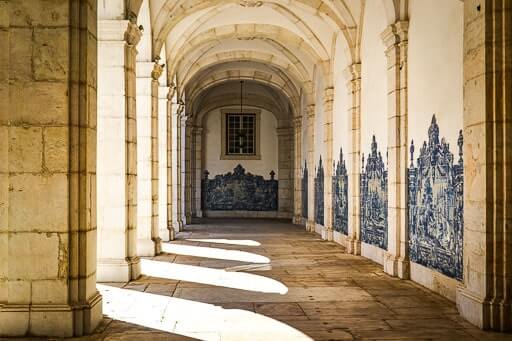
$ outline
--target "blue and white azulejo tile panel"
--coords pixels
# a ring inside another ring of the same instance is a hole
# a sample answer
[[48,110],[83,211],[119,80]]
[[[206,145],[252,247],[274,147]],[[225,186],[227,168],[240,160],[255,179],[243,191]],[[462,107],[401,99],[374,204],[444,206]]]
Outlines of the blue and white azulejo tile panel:
[[411,161],[408,174],[409,208],[409,251],[411,261],[425,266],[440,272],[450,277],[461,280],[463,272],[462,268],[463,242],[463,157],[462,150],[463,142],[462,131],[459,131],[458,145],[459,153],[459,160],[454,164],[454,155],[450,152],[448,143],[443,139],[439,141],[439,128],[434,115],[428,131],[428,140],[423,143],[415,165],[413,160],[415,148],[413,140],[410,147]]

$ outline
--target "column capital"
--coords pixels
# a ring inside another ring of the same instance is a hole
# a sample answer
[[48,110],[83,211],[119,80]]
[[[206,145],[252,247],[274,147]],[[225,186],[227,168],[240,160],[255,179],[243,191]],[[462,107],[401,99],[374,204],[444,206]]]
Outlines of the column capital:
[[139,27],[135,24],[131,22],[128,22],[126,31],[125,31],[124,35],[124,39],[127,43],[127,44],[131,46],[135,46],[139,43],[142,36],[142,32]]
[[165,64],[159,64],[158,60],[157,62],[156,60],[154,64],[153,63],[153,68],[151,72],[151,76],[153,80],[157,81],[161,76],[163,72]]
[[354,63],[350,65],[349,65],[343,70],[343,74],[348,82],[352,82],[361,79],[361,63]]
[[293,119],[293,124],[296,129],[300,129],[302,126],[302,116],[298,115],[300,116],[295,116]]
[[381,38],[387,50],[388,49],[399,44],[408,41],[408,33],[409,21],[399,21],[395,23],[388,26],[381,34]]
[[315,104],[308,104],[306,108],[307,118],[310,119],[314,118],[315,114]]

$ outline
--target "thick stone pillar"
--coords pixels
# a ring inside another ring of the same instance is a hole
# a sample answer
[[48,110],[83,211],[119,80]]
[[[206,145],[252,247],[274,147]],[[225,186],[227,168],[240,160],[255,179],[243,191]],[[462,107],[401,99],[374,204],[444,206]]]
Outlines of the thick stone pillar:
[[384,258],[384,271],[391,275],[406,279],[409,278],[409,267],[408,246],[409,242],[408,231],[408,182],[407,178],[408,154],[408,144],[407,73],[408,21],[401,21],[387,27],[381,36],[386,47],[388,88],[388,108],[387,112],[388,122],[388,241],[388,249]]
[[348,112],[350,141],[349,142],[349,151],[347,156],[348,168],[348,200],[349,204],[348,209],[348,234],[347,253],[360,255],[361,251],[360,214],[360,177],[361,143],[361,64],[357,63],[349,66],[344,70],[345,76],[348,81],[347,87],[349,90],[349,107]]
[[168,133],[168,122],[169,118],[168,111],[168,102],[167,97],[169,93],[169,87],[165,86],[159,86],[158,91],[158,165],[158,235],[162,241],[167,241],[172,240],[172,228],[169,224],[168,205],[170,204],[168,201],[168,169],[169,165],[168,160]]
[[98,280],[107,282],[126,281],[137,278],[140,273],[140,266],[137,254],[136,236],[137,218],[137,159],[136,110],[135,94],[136,82],[135,70],[136,46],[140,39],[141,33],[137,25],[126,20],[100,20],[98,26],[98,86],[99,90],[98,103],[98,249]]
[[298,116],[293,119],[294,129],[294,180],[293,213],[293,224],[302,224],[302,158],[302,116]]
[[[161,239],[159,233],[159,203],[160,199],[159,194],[159,165],[160,161],[159,156],[159,142],[160,138],[159,131],[159,79],[163,71],[163,65],[159,65],[158,60],[153,64],[153,68],[151,74],[152,81],[151,82],[151,215],[151,239],[153,243],[154,250],[154,254],[157,254],[161,252]],[[163,137],[165,141],[165,134]]]
[[157,207],[158,199],[158,153],[157,149],[158,143],[157,115],[158,105],[158,79],[162,72],[162,67],[152,62],[144,62],[138,61],[137,66],[137,178],[137,247],[139,256],[153,256],[160,250],[160,240],[158,236],[158,211]]
[[97,18],[95,2],[77,0],[62,3],[48,2],[40,11],[16,2],[0,1],[0,138],[0,336],[44,336],[67,337],[91,333],[102,319],[101,298],[95,287],[96,275],[96,102],[97,85],[96,80],[97,56],[96,52]]
[[307,129],[308,138],[308,142],[307,165],[309,170],[308,183],[308,216],[306,224],[306,230],[310,232],[314,232],[316,224],[315,219],[315,189],[314,180],[316,175],[315,172],[315,162],[314,147],[315,141],[314,137],[315,123],[315,104],[307,105],[306,111],[308,128]]
[[196,217],[202,217],[201,198],[201,191],[202,169],[202,152],[203,148],[202,146],[203,128],[197,126],[194,130],[193,135],[194,140],[193,143],[193,155],[194,159],[193,176],[193,215]]
[[326,153],[324,161],[324,226],[322,238],[329,241],[333,241],[333,223],[332,200],[332,187],[333,165],[333,111],[334,89],[332,86],[324,90],[324,101],[323,105],[324,113],[324,141]]
[[512,203],[510,195],[512,191],[511,173],[512,161],[512,66],[511,62],[512,48],[512,3],[507,0],[495,1],[464,1],[464,20],[464,143],[464,217],[463,282],[457,291],[457,306],[462,316],[480,328],[504,331],[512,330],[512,227]]
[[281,218],[292,218],[292,187],[293,183],[292,174],[293,161],[292,160],[293,136],[293,128],[277,128],[278,146],[278,216]]

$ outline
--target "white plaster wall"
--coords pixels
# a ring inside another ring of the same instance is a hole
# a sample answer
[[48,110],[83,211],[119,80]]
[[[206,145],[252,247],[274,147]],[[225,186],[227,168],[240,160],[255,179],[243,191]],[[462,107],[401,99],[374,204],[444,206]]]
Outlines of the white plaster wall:
[[301,146],[301,169],[303,169],[305,164],[306,161],[307,163],[308,149],[308,132],[309,134],[308,125],[308,114],[306,109],[307,107],[307,102],[305,96],[302,96],[301,101],[302,99],[302,104],[303,112],[302,116],[301,137],[302,141]]
[[348,151],[349,132],[348,115],[349,99],[347,85],[346,87],[347,81],[342,71],[347,67],[348,62],[341,41],[344,37],[340,35],[337,40],[335,53],[334,66],[334,90],[333,113],[333,160],[337,162],[339,159],[340,148],[343,148],[344,157],[346,161]]
[[364,23],[362,35],[361,57],[362,63],[361,98],[361,151],[366,155],[371,151],[371,146],[372,134],[376,136],[379,151],[385,156],[387,147],[387,62],[385,54],[384,45],[380,37],[380,35],[387,26],[385,14],[381,1],[367,1],[364,16]]
[[409,140],[414,139],[417,158],[420,145],[428,139],[428,128],[434,113],[440,129],[440,137],[445,137],[450,144],[451,153],[458,154],[457,140],[459,131],[462,127],[463,111],[463,2],[456,0],[410,0],[409,4],[410,26],[409,34],[408,79],[409,90],[408,94],[409,116]]
[[266,110],[261,109],[260,120],[260,148],[261,160],[220,160],[221,150],[221,125],[222,123],[221,110],[229,108],[219,108],[208,113],[204,121],[204,137],[205,141],[204,146],[204,168],[209,171],[211,179],[216,175],[232,172],[235,167],[240,164],[250,173],[263,176],[267,179],[271,178],[269,174],[272,170],[276,173],[276,179],[278,179],[278,158],[277,121],[272,113]]
[[[432,115],[435,113],[440,132],[440,138],[445,138],[450,145],[450,150],[455,156],[454,161],[458,160],[458,151],[457,140],[459,131],[462,127],[463,113],[463,3],[458,0],[410,0],[409,5],[410,26],[409,30],[408,81],[408,105],[409,109],[408,124],[409,142],[413,139],[416,147],[414,161],[419,155],[419,150],[424,141],[428,141],[428,129],[431,123]],[[457,281],[434,270],[411,262],[411,279],[455,302]],[[439,11],[440,5],[443,10]]]
[[324,105],[324,81],[319,67],[316,71],[315,88],[315,113],[314,136],[314,160],[315,168],[317,168],[319,164],[320,155],[322,158],[322,162],[324,165],[324,171],[325,169],[325,152],[326,148],[324,141],[324,124],[325,120]]

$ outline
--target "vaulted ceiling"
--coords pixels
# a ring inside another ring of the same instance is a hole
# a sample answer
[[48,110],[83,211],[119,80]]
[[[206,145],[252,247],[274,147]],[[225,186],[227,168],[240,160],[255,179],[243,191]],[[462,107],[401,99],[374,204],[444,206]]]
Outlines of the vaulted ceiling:
[[[207,97],[224,83],[233,84],[234,80],[244,79],[269,89],[267,93],[283,97],[278,103],[280,110],[295,112],[299,109],[302,96],[308,101],[313,101],[315,80],[321,76],[324,87],[332,86],[332,78],[335,54],[342,53],[347,65],[359,61],[359,52],[361,29],[365,0],[147,0],[142,3],[139,18],[144,21],[148,21],[151,28],[151,40],[147,42],[146,54],[153,60],[158,56],[166,60],[167,82],[176,86],[178,98],[187,103],[187,110],[193,114],[201,111],[200,103],[204,106]],[[389,22],[394,22],[399,16],[406,0],[371,0],[383,2],[383,15],[387,16]],[[141,6],[138,1],[132,1],[131,7]]]

